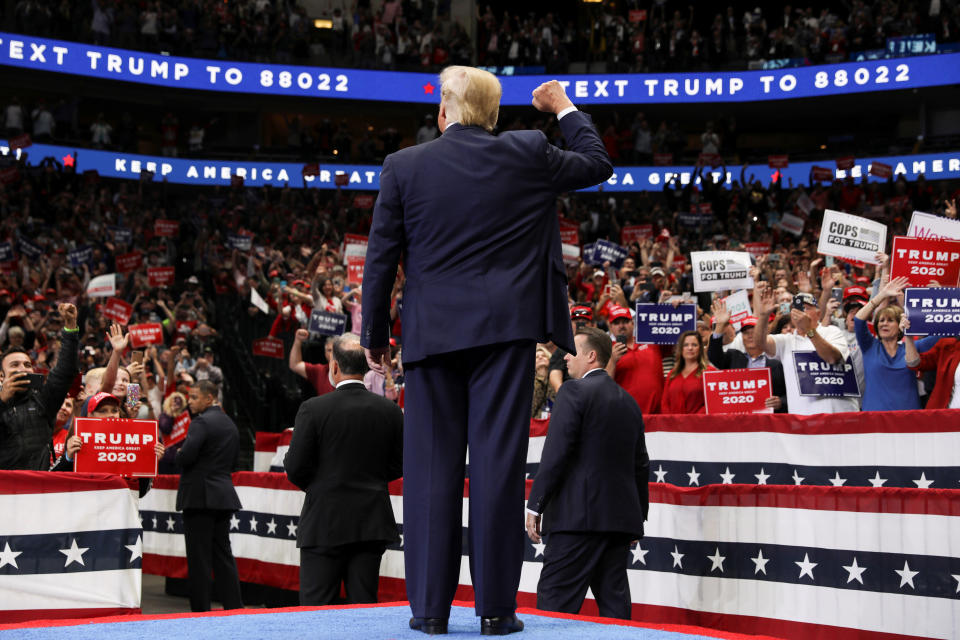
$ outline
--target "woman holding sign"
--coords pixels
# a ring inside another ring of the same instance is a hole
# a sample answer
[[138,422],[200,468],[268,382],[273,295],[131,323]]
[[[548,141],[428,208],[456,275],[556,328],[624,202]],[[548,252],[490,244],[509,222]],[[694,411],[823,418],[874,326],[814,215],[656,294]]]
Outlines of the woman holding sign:
[[881,286],[877,294],[856,313],[854,320],[855,335],[862,354],[866,385],[862,398],[862,411],[898,410],[914,410],[921,409],[915,373],[907,367],[919,365],[920,357],[912,336],[904,336],[904,330],[910,326],[902,308],[895,305],[886,306],[878,313],[875,322],[877,337],[872,336],[866,324],[880,305],[899,294],[908,283],[908,278],[900,276]]
[[702,373],[707,370],[716,370],[708,362],[703,341],[699,333],[695,331],[688,331],[681,334],[676,347],[675,354],[676,364],[667,376],[661,402],[661,412],[665,414],[684,414],[705,413],[705,404]]

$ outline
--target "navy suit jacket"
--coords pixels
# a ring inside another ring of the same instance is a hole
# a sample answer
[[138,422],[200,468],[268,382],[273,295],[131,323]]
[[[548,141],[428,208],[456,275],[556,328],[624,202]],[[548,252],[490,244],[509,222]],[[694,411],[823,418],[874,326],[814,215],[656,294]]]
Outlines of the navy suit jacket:
[[648,481],[649,460],[645,445],[644,428],[641,412],[635,400],[604,371],[596,371],[579,380],[571,380],[563,384],[556,398],[540,464],[528,500],[528,508],[543,515],[542,532],[619,532],[641,537],[649,503]]
[[241,504],[233,485],[231,476],[237,457],[239,446],[239,433],[235,424],[219,406],[211,406],[192,419],[185,439],[175,458],[175,462],[182,470],[176,500],[176,509],[202,509],[235,511],[241,509]]
[[363,282],[362,344],[366,347],[385,347],[389,340],[390,295],[402,253],[406,279],[402,312],[404,362],[414,363],[432,355],[524,339],[553,342],[569,351],[574,351],[567,301],[567,279],[562,257],[555,200],[559,193],[596,185],[612,175],[611,161],[588,115],[575,110],[558,122],[570,149],[566,152],[551,145],[541,130],[513,131],[494,136],[479,126],[450,125],[439,139],[392,153],[384,160],[367,250]]

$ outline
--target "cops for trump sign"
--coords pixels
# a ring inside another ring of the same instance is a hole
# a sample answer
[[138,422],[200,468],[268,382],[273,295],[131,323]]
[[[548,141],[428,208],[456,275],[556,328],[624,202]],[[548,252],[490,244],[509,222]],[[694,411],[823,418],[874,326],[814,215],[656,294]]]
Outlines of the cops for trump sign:
[[753,279],[748,275],[751,264],[750,254],[746,252],[716,251],[691,252],[694,283],[695,292],[747,289],[754,288]]
[[887,229],[886,225],[865,218],[827,209],[824,213],[818,247],[819,254],[855,260],[876,265],[876,254],[885,250]]

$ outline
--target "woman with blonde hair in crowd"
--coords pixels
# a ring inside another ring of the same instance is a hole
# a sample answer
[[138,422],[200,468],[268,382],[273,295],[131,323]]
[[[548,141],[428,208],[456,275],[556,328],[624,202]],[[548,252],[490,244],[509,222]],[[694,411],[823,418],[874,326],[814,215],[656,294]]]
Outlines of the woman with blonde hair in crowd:
[[698,331],[686,331],[679,336],[675,351],[676,363],[666,378],[661,403],[661,414],[686,414],[705,413],[705,406],[702,373],[707,370],[716,370],[707,360],[705,344]]

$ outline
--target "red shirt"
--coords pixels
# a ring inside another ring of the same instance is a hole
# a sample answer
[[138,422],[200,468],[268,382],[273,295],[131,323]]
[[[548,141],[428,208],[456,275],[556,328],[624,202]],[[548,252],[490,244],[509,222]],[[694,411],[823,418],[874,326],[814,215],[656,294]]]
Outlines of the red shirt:
[[663,380],[662,361],[659,348],[655,345],[639,344],[634,343],[616,364],[614,380],[633,397],[644,414],[658,413],[660,409],[661,395],[663,388]]
[[[661,408],[663,414],[688,414],[705,413],[705,404],[702,375],[698,374],[691,374],[686,377],[680,374],[673,378],[667,377],[664,388]],[[716,370],[712,366],[706,370]]]
[[329,369],[329,365],[319,364],[304,363],[308,380],[314,388],[319,396],[334,391],[334,387],[330,383],[328,373]]
[[921,371],[936,370],[936,382],[926,405],[926,409],[940,409],[949,408],[954,390],[957,366],[960,365],[960,342],[955,338],[943,338],[930,350],[920,355],[920,363],[912,369]]

